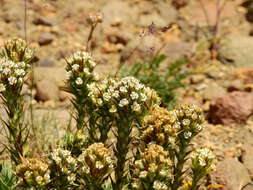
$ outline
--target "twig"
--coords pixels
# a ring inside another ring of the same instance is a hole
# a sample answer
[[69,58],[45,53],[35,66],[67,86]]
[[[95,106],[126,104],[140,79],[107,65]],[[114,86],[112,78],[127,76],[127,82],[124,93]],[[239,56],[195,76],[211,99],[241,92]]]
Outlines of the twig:
[[210,27],[210,23],[209,16],[208,16],[206,8],[202,0],[199,0],[200,4],[204,14],[208,27],[209,29]]
[[27,41],[27,0],[24,0],[24,26],[25,38],[26,43]]
[[90,43],[95,29],[97,25],[98,24],[92,24],[90,32],[88,37],[87,41],[86,45],[87,43],[86,51],[89,52],[90,50]]

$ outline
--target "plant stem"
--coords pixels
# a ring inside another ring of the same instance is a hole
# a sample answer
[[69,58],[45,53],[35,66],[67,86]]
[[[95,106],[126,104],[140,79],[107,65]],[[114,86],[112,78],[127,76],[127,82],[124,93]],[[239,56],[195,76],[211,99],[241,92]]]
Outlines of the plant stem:
[[185,141],[184,143],[185,139],[181,140],[181,144],[179,148],[179,152],[176,154],[175,154],[177,157],[177,163],[174,167],[174,175],[175,173],[174,181],[172,186],[172,190],[178,190],[178,188],[182,185],[182,181],[181,179],[183,172],[183,167],[186,160],[185,159],[187,155],[186,149],[188,144]]
[[122,190],[124,183],[125,178],[124,174],[125,172],[124,170],[126,162],[126,156],[128,152],[128,146],[131,140],[130,136],[131,130],[131,121],[125,116],[120,116],[120,118],[121,120],[116,123],[118,123],[117,128],[118,126],[118,131],[116,149],[117,165],[115,169],[115,179],[114,190]]

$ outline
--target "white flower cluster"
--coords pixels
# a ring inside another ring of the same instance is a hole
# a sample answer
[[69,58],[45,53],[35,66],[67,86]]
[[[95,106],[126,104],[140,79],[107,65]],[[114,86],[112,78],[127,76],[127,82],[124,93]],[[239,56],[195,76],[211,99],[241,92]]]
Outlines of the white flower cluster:
[[153,188],[156,190],[167,190],[168,188],[166,184],[157,180],[153,183]]
[[204,127],[203,126],[204,120],[205,120],[201,109],[195,105],[193,104],[189,104],[191,105],[186,105],[180,106],[174,110],[173,111],[177,116],[177,121],[176,123],[178,124],[180,131],[182,131],[185,139],[190,139],[193,135],[202,131]]
[[33,50],[28,47],[26,42],[23,39],[19,38],[15,38],[8,40],[5,44],[4,51],[8,58],[16,62],[22,61],[21,60],[26,62],[30,62],[34,55],[34,54]]
[[[50,172],[48,168],[48,165],[44,163],[41,160],[33,158],[32,159],[28,159],[24,160],[23,161],[20,165],[18,165],[16,170],[17,172],[17,176],[18,176],[26,180],[26,183],[33,185],[36,184],[36,186],[44,186],[49,183],[50,183],[51,179],[50,178]],[[23,180],[21,183],[25,183]]]
[[[78,158],[78,160],[82,166],[81,171],[82,169],[82,174],[86,175],[89,174],[96,174],[102,176],[101,173],[102,172],[106,172],[114,167],[113,162],[111,151],[105,147],[103,143],[95,143],[91,145],[86,149],[82,153]],[[97,176],[92,176],[95,177]]]
[[137,189],[141,187],[142,186],[146,187],[145,183],[146,181],[154,183],[153,184],[153,188],[156,189],[168,189],[167,185],[162,182],[163,181],[172,181],[173,179],[172,171],[171,166],[172,168],[172,163],[169,157],[169,153],[163,149],[163,147],[159,145],[153,144],[149,144],[148,146],[142,154],[141,152],[141,158],[140,160],[136,160],[134,164],[134,168],[133,172],[134,178],[132,185],[133,188]]
[[65,68],[67,72],[66,75],[68,82],[74,82],[75,85],[80,86],[87,80],[91,79],[96,80],[98,80],[99,77],[97,73],[93,71],[96,65],[96,63],[88,52],[83,52],[77,51],[79,52],[76,52],[70,57],[66,59],[67,64],[66,68]]
[[67,175],[67,178],[69,182],[73,182],[76,180],[76,176],[75,172],[77,168],[77,160],[73,157],[71,156],[71,152],[68,150],[66,150],[59,148],[56,149],[55,148],[51,154],[51,158],[56,165],[59,166],[56,168],[60,168],[60,173]]
[[160,100],[156,92],[148,87],[146,87],[142,84],[134,77],[126,77],[121,79],[113,78],[106,78],[102,81],[98,83],[96,82],[92,83],[88,85],[89,94],[88,95],[91,99],[93,103],[100,107],[104,106],[108,108],[110,113],[114,113],[120,110],[125,111],[130,111],[136,113],[141,113],[143,109],[147,109],[151,103],[155,103],[159,104]]
[[2,92],[6,90],[7,86],[14,86],[20,84],[22,84],[24,80],[24,78],[28,72],[28,68],[31,66],[22,61],[23,62],[15,62],[7,58],[3,58],[1,59],[0,60],[0,92]]
[[210,149],[206,148],[200,148],[196,150],[190,154],[190,156],[193,162],[196,162],[199,166],[204,167],[208,167],[212,170],[215,170],[215,161],[214,163],[215,156],[214,154]]

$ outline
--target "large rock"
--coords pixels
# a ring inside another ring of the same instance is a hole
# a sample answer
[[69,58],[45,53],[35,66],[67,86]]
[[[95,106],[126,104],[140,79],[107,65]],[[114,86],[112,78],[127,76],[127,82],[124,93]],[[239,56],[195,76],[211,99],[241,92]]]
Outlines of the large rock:
[[46,32],[45,33],[41,33],[39,36],[39,37],[38,41],[41,46],[43,45],[47,45],[53,42],[53,41],[55,37],[53,34]]
[[39,82],[40,81],[46,79],[52,82],[58,86],[61,87],[65,85],[64,81],[66,78],[66,72],[64,68],[65,67],[35,67],[34,70],[34,77],[35,83]]
[[252,180],[253,178],[253,146],[251,145],[246,145],[243,147],[243,151],[242,158],[243,163],[248,170],[249,174]]
[[35,25],[41,25],[50,26],[54,26],[58,24],[58,23],[57,19],[51,17],[41,16],[39,17],[34,19],[33,22]]
[[115,0],[111,1],[107,1],[109,2],[103,7],[102,11],[104,14],[104,23],[108,25],[127,24],[125,25],[132,23],[137,20],[136,19],[138,14],[136,7],[132,7],[126,2]]
[[249,183],[251,182],[251,180],[246,168],[245,169],[244,165],[237,160],[232,158],[229,158],[224,160],[218,164],[217,169],[212,175],[213,181],[214,181],[219,184],[224,186],[223,190],[240,190]]
[[212,82],[214,83],[209,83],[206,88],[205,87],[201,93],[204,100],[214,100],[218,98],[223,97],[225,96],[227,92],[226,93],[226,89],[216,83]]
[[230,93],[226,96],[219,98],[211,102],[210,107],[209,114],[208,114],[211,121],[212,122],[216,124],[225,124],[240,123],[244,123],[253,112],[253,94],[244,92],[235,91],[235,92]]
[[237,67],[252,67],[253,65],[253,37],[238,35],[230,35],[222,41],[219,50],[219,57],[222,62],[234,65]]
[[52,82],[48,80],[43,80],[36,83],[36,90],[37,88],[36,98],[41,101],[46,101],[51,100],[58,101],[59,99],[59,88]]

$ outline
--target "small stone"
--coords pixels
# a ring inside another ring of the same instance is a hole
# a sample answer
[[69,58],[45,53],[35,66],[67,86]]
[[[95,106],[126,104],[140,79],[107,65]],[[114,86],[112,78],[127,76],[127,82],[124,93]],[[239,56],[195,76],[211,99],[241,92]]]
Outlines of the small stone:
[[59,99],[59,90],[57,86],[52,82],[47,80],[43,80],[36,83],[36,90],[37,88],[36,99],[37,99],[41,101],[46,101],[51,100],[58,101]]
[[212,100],[216,99],[220,97],[224,97],[227,94],[226,89],[221,86],[220,86],[216,83],[213,82],[206,85],[208,86],[201,92],[202,94],[203,99],[206,100]]
[[55,61],[51,58],[50,57],[47,57],[40,59],[38,63],[38,66],[43,67],[51,67],[55,65]]
[[199,74],[197,75],[192,75],[190,79],[192,84],[198,84],[204,81],[206,77],[204,76],[206,75]]
[[53,34],[46,32],[45,33],[41,33],[39,36],[39,37],[38,41],[41,46],[43,45],[47,45],[51,43],[52,43],[53,39],[54,41],[55,36]]
[[248,170],[249,174],[252,180],[253,178],[253,146],[251,145],[246,145],[241,149],[243,149],[242,160],[242,161],[244,165]]
[[211,176],[212,180],[218,184],[223,185],[224,185],[224,190],[238,190],[245,186],[247,184],[251,182],[251,180],[246,168],[245,169],[244,165],[237,160],[232,158],[226,158],[226,159],[219,163],[217,167],[217,170],[211,174]]
[[41,25],[50,26],[54,26],[58,24],[58,21],[54,18],[44,16],[40,16],[42,17],[39,17],[33,20],[33,23],[36,25]]

